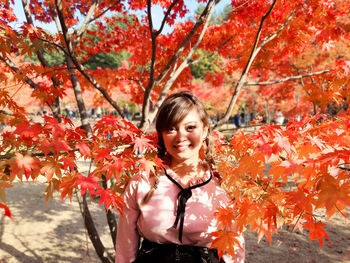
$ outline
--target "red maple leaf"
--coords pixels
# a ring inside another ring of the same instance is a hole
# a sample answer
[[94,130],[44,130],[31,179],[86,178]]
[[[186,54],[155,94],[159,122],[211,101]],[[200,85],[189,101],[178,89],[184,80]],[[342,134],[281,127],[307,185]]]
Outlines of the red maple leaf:
[[76,148],[78,148],[81,155],[84,156],[88,157],[89,159],[91,156],[91,151],[89,147],[86,143],[82,142],[80,142],[76,144]]
[[124,203],[122,198],[121,197],[116,195],[117,194],[113,192],[112,193],[111,188],[105,189],[102,188],[97,191],[96,192],[97,195],[100,195],[99,205],[103,203],[105,206],[105,207],[107,211],[110,207],[112,208],[116,208],[123,216],[123,207]]
[[107,172],[106,175],[107,180],[108,180],[113,176],[117,181],[119,180],[119,176],[121,172],[122,168],[126,167],[128,165],[124,162],[123,158],[118,158],[114,156],[113,156],[111,161],[107,163],[105,163],[101,171],[105,171]]
[[73,187],[76,186],[80,185],[81,191],[81,195],[83,195],[87,192],[85,191],[89,191],[90,195],[93,197],[97,189],[101,188],[99,184],[100,178],[97,177],[92,175],[92,173],[90,173],[87,177],[81,174],[77,174],[77,179],[73,185]]
[[110,157],[110,153],[112,150],[108,148],[102,148],[95,151],[95,160],[98,161],[102,162],[106,159],[104,158],[109,159]]
[[50,146],[53,146],[55,149],[58,154],[61,150],[62,151],[68,152],[69,151],[69,147],[65,141],[60,141],[56,140],[52,142],[51,142]]
[[1,203],[0,204],[0,208],[3,208],[5,211],[4,215],[7,216],[12,219],[12,216],[10,210],[5,204]]
[[152,141],[148,138],[146,137],[142,137],[140,138],[135,138],[134,143],[134,152],[139,153],[143,153],[145,149],[148,149],[155,150],[155,146],[149,142],[151,142]]
[[72,173],[73,170],[74,171],[77,166],[74,160],[74,159],[63,157],[62,157],[58,160],[62,162],[63,162],[63,169],[66,170],[67,170],[68,167]]

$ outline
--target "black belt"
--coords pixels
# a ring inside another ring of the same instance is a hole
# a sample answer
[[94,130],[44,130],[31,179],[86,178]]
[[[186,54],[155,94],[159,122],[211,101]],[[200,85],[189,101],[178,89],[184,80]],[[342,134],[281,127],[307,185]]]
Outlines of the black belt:
[[161,244],[157,243],[144,239],[142,243],[141,247],[138,252],[136,261],[133,263],[175,263],[179,262],[184,263],[219,263],[217,249],[210,249],[206,247],[174,244],[175,243]]

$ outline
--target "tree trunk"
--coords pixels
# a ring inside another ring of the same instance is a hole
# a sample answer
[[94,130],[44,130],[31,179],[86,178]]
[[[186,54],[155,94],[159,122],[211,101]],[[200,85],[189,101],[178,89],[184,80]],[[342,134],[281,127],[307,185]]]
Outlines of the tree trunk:
[[[116,248],[116,241],[117,229],[117,225],[116,218],[113,212],[109,209],[106,213],[107,220],[109,227],[114,248]],[[105,189],[107,189],[107,183],[106,178],[103,174],[102,179],[102,184]]]
[[318,114],[317,113],[317,107],[316,103],[313,103],[313,107],[314,115]]
[[[100,238],[89,210],[86,200],[86,194],[84,194],[82,204],[82,208],[81,210],[87,232],[97,254],[103,263],[110,263],[114,262],[114,258],[109,254],[107,252]],[[78,107],[80,117],[83,129],[91,133],[92,132],[91,127],[88,121],[87,114],[85,106],[79,81],[75,71],[73,62],[70,57],[66,57],[66,61],[70,76],[74,92]],[[108,215],[109,220],[107,221],[109,222],[111,215]]]
[[269,106],[267,102],[265,104],[265,112],[266,124],[270,124],[270,119]]
[[82,92],[79,81],[74,68],[74,64],[71,58],[67,56],[66,61],[72,84],[79,112],[81,123],[81,128],[91,133],[92,131],[90,124],[88,120],[87,113],[85,105],[82,94]]
[[83,216],[85,226],[87,230],[90,239],[92,243],[97,254],[103,263],[112,263],[114,262],[114,258],[108,253],[107,252],[101,241],[98,233],[96,229],[87,204],[86,198],[86,194],[83,195],[82,207],[81,211]]

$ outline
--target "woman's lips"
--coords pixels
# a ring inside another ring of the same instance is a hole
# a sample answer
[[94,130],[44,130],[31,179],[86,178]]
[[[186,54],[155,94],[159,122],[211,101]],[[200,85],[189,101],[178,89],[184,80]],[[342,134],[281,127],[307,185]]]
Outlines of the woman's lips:
[[174,148],[175,148],[179,151],[184,151],[189,148],[190,145],[175,145]]

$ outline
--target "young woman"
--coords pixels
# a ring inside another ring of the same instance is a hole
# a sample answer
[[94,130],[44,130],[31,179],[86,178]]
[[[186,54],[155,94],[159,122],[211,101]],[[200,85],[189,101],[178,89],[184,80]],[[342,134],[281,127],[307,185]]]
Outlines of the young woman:
[[[203,105],[198,98],[189,92],[180,92],[171,95],[163,102],[157,114],[156,125],[160,147],[159,155],[164,161],[165,169],[148,179],[143,176],[131,180],[124,194],[124,216],[120,216],[118,223],[116,251],[116,263],[128,263],[132,262],[143,263],[166,263],[179,262],[186,263],[219,262],[216,249],[209,249],[214,238],[209,233],[216,231],[216,220],[214,213],[218,207],[226,204],[229,200],[214,173],[213,168],[214,162],[211,155],[211,132],[208,116]],[[224,254],[221,262],[229,263],[234,262],[244,262],[244,238],[240,236],[241,247],[235,247],[236,254],[234,258]]]

